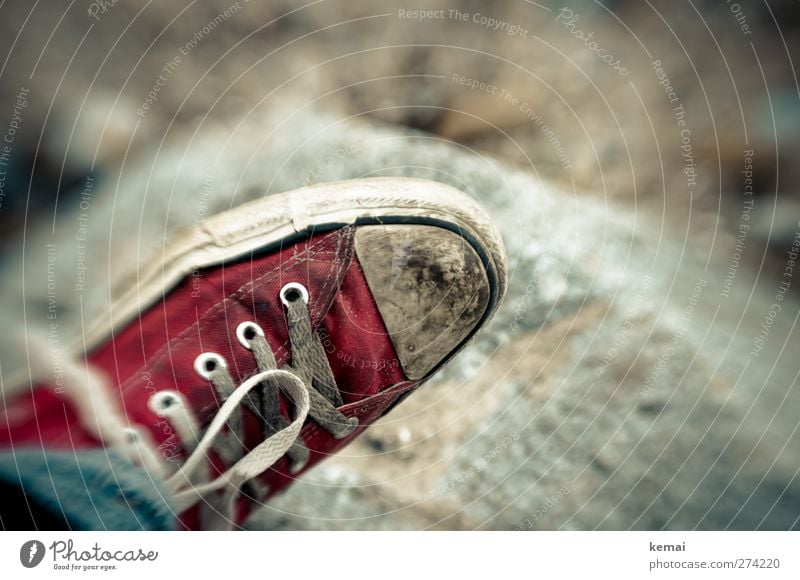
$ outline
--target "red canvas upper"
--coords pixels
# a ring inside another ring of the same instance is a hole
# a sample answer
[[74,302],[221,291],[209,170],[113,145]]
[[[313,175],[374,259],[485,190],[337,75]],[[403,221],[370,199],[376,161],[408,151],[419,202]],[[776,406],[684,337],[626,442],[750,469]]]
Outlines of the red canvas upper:
[[[310,317],[325,350],[345,405],[339,409],[346,415],[359,417],[360,427],[344,440],[337,440],[309,418],[300,434],[311,455],[305,470],[349,442],[390,407],[399,397],[417,384],[406,379],[353,249],[355,227],[346,227],[233,262],[208,269],[187,277],[122,331],[87,356],[89,364],[104,373],[119,395],[119,403],[130,425],[149,429],[164,458],[183,454],[182,445],[167,421],[151,412],[147,401],[155,392],[167,389],[181,392],[204,427],[211,421],[221,404],[209,382],[194,371],[195,357],[204,352],[217,352],[226,360],[231,375],[238,384],[257,371],[254,354],[240,345],[234,333],[239,323],[253,320],[261,326],[280,366],[291,363],[291,349],[280,290],[288,282],[298,282],[308,288]],[[70,401],[42,384],[6,405],[7,417],[29,417],[25,422],[0,423],[0,447],[34,445],[62,449],[97,447],[100,443],[80,427]],[[261,477],[274,495],[298,475],[289,475],[288,460],[284,457]],[[264,439],[258,418],[245,408],[245,445],[248,450]],[[239,522],[253,505],[245,494],[240,501]],[[197,519],[191,511],[182,518],[184,525],[195,528]]]

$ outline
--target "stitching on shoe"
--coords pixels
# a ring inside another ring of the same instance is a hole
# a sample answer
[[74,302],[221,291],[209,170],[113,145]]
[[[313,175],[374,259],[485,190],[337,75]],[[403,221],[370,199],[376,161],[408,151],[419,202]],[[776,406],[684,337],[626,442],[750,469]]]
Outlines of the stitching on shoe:
[[[252,288],[256,283],[268,281],[274,279],[285,266],[292,266],[304,260],[306,250],[293,256],[289,261],[285,262],[244,285],[205,311],[198,321],[189,326],[163,345],[146,364],[135,372],[141,371],[145,367],[154,367],[163,362],[170,350],[181,346],[195,339],[197,334],[206,329],[211,324],[209,318],[226,308],[228,304],[246,296],[252,292]],[[276,356],[285,352],[286,341],[276,352]],[[328,240],[322,240],[314,246],[323,244]],[[324,253],[319,251],[318,255]],[[131,378],[136,378],[133,374]],[[127,381],[123,385],[127,386]],[[244,289],[249,286],[248,290]]]
[[[126,391],[140,380],[142,371],[148,368],[154,368],[164,360],[171,350],[183,345],[195,338],[195,334],[206,328],[209,323],[209,318],[226,307],[228,303],[234,302],[236,297],[244,297],[252,290],[256,283],[273,278],[288,265],[294,265],[306,259],[309,254],[320,256],[330,252],[333,256],[333,260],[318,260],[326,262],[332,262],[340,268],[337,258],[340,251],[342,239],[351,233],[352,227],[347,226],[336,232],[336,249],[328,251],[317,250],[330,242],[328,236],[309,246],[289,260],[242,286],[219,302],[207,309],[200,318],[163,345],[151,356],[145,364],[138,368],[123,382],[118,387],[121,392]],[[329,272],[322,290],[327,290],[333,268]],[[275,354],[285,354],[287,343],[285,342]],[[319,314],[319,309],[314,310],[315,315]],[[351,257],[353,252],[348,252]]]
[[[146,363],[131,375],[131,378],[120,385],[120,389],[125,390],[129,387],[129,381],[138,379],[136,374],[146,368],[153,368],[165,360],[171,350],[179,347],[195,339],[195,335],[206,328],[209,323],[208,318],[223,310],[229,302],[235,302],[235,298],[247,296],[243,290],[246,286],[274,278],[281,266],[279,266],[260,277],[247,283],[205,311],[197,320],[174,337],[162,345]],[[293,265],[298,262],[302,261],[302,252],[283,265]]]
[[[336,248],[332,251],[316,251],[312,249],[328,241],[328,237],[316,244],[307,248],[302,252],[294,255],[291,261],[307,261],[302,258],[310,250],[316,256],[327,254],[332,254],[332,260],[308,260],[323,263],[333,263],[334,267],[328,269],[328,273],[325,281],[321,287],[322,294],[326,293],[334,271],[338,272],[335,279],[338,279],[343,265],[352,263],[352,257],[354,253],[352,240],[353,240],[353,228],[348,226],[336,232]],[[275,357],[280,358],[284,353],[288,354],[289,339],[275,351]],[[339,259],[338,255],[348,248],[346,246],[343,251],[342,246],[348,238],[351,242],[347,254],[347,259]],[[198,411],[202,414],[216,408],[218,404],[210,403]],[[319,323],[322,324],[321,305],[312,309],[311,313],[319,316]],[[198,328],[198,333],[209,326],[210,322],[206,319]],[[184,342],[192,338],[187,337],[181,341]],[[252,288],[248,294],[252,295]]]
[[[304,261],[324,263],[331,263],[337,267],[328,269],[326,279],[320,289],[322,294],[326,293],[332,278],[338,280],[340,273],[343,278],[352,266],[354,253],[353,234],[355,227],[347,226],[337,232],[336,246],[334,250],[316,251],[312,248],[321,244],[316,244],[312,247],[306,248],[316,256],[331,254],[332,258],[323,260],[309,258]],[[288,352],[287,347],[290,341],[284,341],[274,355],[278,358],[283,354]],[[245,380],[259,372],[255,369],[246,375],[241,375],[240,379]],[[202,413],[216,407],[212,402],[198,411]],[[320,313],[322,306],[318,305],[310,312],[315,315]],[[292,259],[301,258],[306,251],[296,254]],[[198,332],[209,325],[207,320],[202,328],[198,328]],[[181,343],[191,339],[193,337],[185,337]],[[322,316],[319,316],[319,323],[322,324]]]

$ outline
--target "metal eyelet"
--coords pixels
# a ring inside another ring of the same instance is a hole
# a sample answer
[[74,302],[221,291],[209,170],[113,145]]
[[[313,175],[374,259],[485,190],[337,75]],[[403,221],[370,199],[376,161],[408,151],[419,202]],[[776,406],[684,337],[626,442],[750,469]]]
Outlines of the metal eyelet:
[[250,342],[254,339],[256,335],[263,337],[265,337],[263,329],[257,324],[251,321],[247,321],[239,324],[236,329],[236,335],[241,345],[250,350],[251,348]]
[[305,286],[294,281],[283,286],[280,291],[280,296],[282,303],[287,307],[301,298],[305,304],[308,304],[309,298],[309,293]]
[[194,361],[194,368],[198,375],[209,381],[212,373],[219,368],[227,369],[227,364],[222,356],[213,352],[201,353]]
[[169,414],[171,409],[183,403],[181,395],[175,391],[167,390],[154,393],[149,399],[148,404],[149,408],[158,416],[165,416]]

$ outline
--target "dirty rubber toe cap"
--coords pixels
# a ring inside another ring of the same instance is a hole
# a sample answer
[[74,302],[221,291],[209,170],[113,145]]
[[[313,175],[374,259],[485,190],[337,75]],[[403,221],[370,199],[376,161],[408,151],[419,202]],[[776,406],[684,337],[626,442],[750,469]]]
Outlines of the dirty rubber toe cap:
[[490,283],[482,261],[469,242],[456,232],[433,225],[366,225],[356,231],[356,252],[367,281],[395,348],[399,360],[407,377],[412,380],[424,378],[455,350],[477,327],[490,305],[491,295]]

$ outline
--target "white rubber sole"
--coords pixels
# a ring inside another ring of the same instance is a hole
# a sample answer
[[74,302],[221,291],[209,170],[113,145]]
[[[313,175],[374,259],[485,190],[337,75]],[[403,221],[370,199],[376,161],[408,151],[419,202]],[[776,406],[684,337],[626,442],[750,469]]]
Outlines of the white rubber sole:
[[174,240],[165,244],[162,254],[139,269],[135,280],[122,280],[108,314],[86,329],[79,351],[91,352],[142,312],[160,300],[179,282],[194,271],[245,257],[254,251],[278,247],[315,231],[323,231],[354,224],[421,223],[440,226],[456,232],[470,242],[483,261],[494,293],[485,316],[491,316],[505,293],[507,275],[505,250],[499,233],[481,206],[465,194],[447,185],[422,179],[400,178],[370,178],[320,184],[266,197],[237,207],[208,219],[200,225],[179,232]]

